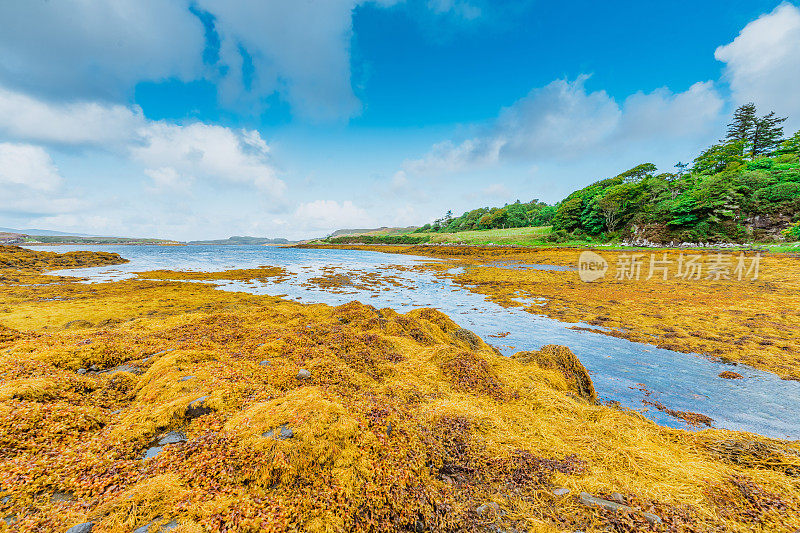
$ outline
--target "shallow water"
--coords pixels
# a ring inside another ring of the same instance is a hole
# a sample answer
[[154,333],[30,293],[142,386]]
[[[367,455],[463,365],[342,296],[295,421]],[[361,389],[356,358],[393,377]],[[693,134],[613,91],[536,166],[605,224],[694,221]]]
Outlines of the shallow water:
[[[657,400],[673,410],[700,412],[714,419],[715,427],[754,432],[777,438],[800,439],[800,382],[782,380],[773,374],[738,365],[735,370],[745,377],[741,380],[720,379],[717,374],[732,367],[692,354],[683,354],[592,332],[568,329],[573,326],[599,328],[585,324],[565,323],[516,308],[504,308],[429,272],[414,271],[408,268],[435,259],[357,250],[309,249],[249,246],[89,246],[28,247],[34,249],[65,251],[88,250],[116,252],[131,261],[124,265],[60,271],[59,274],[86,277],[92,282],[116,280],[132,277],[134,272],[157,269],[211,271],[279,265],[292,273],[291,279],[283,282],[218,282],[221,289],[259,294],[280,295],[303,302],[337,305],[355,300],[380,308],[389,307],[401,312],[423,307],[438,308],[463,327],[471,329],[508,356],[516,351],[537,349],[546,344],[562,344],[572,349],[588,369],[601,399],[619,401],[623,406],[639,410],[644,409],[645,390],[653,391],[650,400]],[[307,283],[309,279],[323,274],[323,270],[352,275],[354,279],[369,273],[395,277],[398,284],[368,284],[363,288],[341,287],[332,292]],[[685,429],[685,423],[651,407],[644,415],[660,424]],[[534,298],[523,301],[526,305],[544,303]]]

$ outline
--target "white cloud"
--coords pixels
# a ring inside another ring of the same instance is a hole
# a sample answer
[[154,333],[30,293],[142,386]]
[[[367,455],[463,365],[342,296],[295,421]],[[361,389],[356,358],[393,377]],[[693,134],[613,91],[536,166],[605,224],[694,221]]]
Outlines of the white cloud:
[[294,214],[298,225],[308,230],[332,231],[337,229],[350,228],[366,228],[374,226],[376,222],[366,211],[348,200],[340,203],[333,200],[319,200],[302,204],[298,206]]
[[623,105],[621,118],[617,133],[623,139],[662,141],[666,139],[686,139],[693,140],[704,139],[718,127],[724,102],[711,81],[694,83],[688,90],[680,93],[674,93],[664,88],[648,93],[636,93],[626,98]]
[[[199,6],[215,15],[221,41],[220,56],[221,62],[229,67],[224,84],[224,95],[229,103],[240,99],[242,94],[249,95],[248,105],[267,95],[278,92],[289,102],[294,110],[309,118],[326,120],[352,116],[358,112],[360,105],[351,89],[349,44],[352,30],[352,11],[358,2],[351,0],[331,0],[323,2],[297,2],[293,0],[247,0],[236,2],[225,0],[199,0]],[[245,49],[251,58],[254,71],[250,90],[242,76],[242,55],[240,47]]]
[[188,190],[192,179],[181,175],[173,167],[163,167],[154,169],[145,169],[144,173],[152,180],[153,184],[152,191],[169,191],[171,192],[183,190]]
[[[53,191],[62,183],[62,178],[47,152],[40,147],[24,144],[0,143],[0,185],[20,185],[30,189],[41,191]],[[3,196],[11,196],[13,195],[4,193]]]
[[285,183],[277,177],[276,171],[269,161],[269,148],[258,132],[245,130],[237,131],[224,127],[198,123],[182,126],[155,121],[141,131],[142,143],[133,145],[130,149],[133,159],[142,163],[150,171],[148,175],[152,178],[154,174],[169,181],[176,182],[183,179],[178,174],[188,178],[201,178],[253,185],[275,198],[280,198],[286,189]]
[[184,80],[196,79],[203,72],[202,55],[204,44],[203,27],[198,18],[190,13],[188,0],[120,0],[97,2],[82,0],[60,0],[56,1],[0,1],[0,83],[58,99],[71,98],[119,99],[128,95],[136,83],[145,80],[159,80],[174,77]]
[[140,163],[145,174],[153,180],[158,188],[184,186],[195,178],[230,183],[251,184],[278,201],[283,195],[287,185],[277,177],[277,172],[269,157],[269,146],[256,130],[234,130],[230,128],[202,123],[183,125],[162,121],[149,121],[142,114],[140,109],[94,102],[50,103],[0,87],[0,134],[10,139],[45,144],[63,145],[101,149]]
[[664,88],[650,93],[637,93],[629,97],[620,105],[604,91],[588,92],[585,87],[588,76],[582,76],[574,81],[558,80],[533,91],[510,107],[503,110],[494,122],[484,127],[482,134],[457,144],[447,141],[438,144],[422,159],[407,161],[404,166],[407,171],[418,174],[468,171],[507,162],[556,161],[569,161],[630,147],[634,144],[661,143],[672,140],[705,140],[714,130],[720,118],[723,101],[711,82],[696,83],[684,92],[675,94]]
[[12,138],[44,143],[86,146],[114,146],[131,142],[135,139],[137,130],[147,124],[140,108],[83,101],[68,103],[50,103],[19,92],[0,87],[0,134]]
[[790,117],[786,125],[791,129],[800,127],[800,38],[800,9],[789,3],[783,3],[770,13],[762,16],[745,26],[733,42],[718,48],[715,53],[716,59],[725,63],[725,75],[730,84],[735,102],[740,104],[752,101],[764,112],[773,110],[780,115]]
[[0,212],[7,216],[35,217],[45,214],[70,213],[86,207],[86,202],[63,193],[64,181],[58,169],[47,152],[42,147],[26,144],[0,143]]
[[[147,81],[208,79],[217,83],[223,102],[230,107],[259,114],[263,109],[265,99],[276,94],[289,103],[294,114],[313,121],[344,120],[360,113],[361,105],[351,87],[350,50],[354,9],[364,4],[391,6],[404,0],[335,0],[313,1],[279,0],[118,0],[102,2],[79,0],[0,1],[0,84],[48,99],[64,101],[71,100],[127,101],[137,83]],[[448,13],[467,20],[479,18],[482,10],[468,0],[427,0],[427,11],[436,14]],[[189,8],[193,6],[211,14],[219,43],[218,64],[204,65],[205,30],[199,18]]]

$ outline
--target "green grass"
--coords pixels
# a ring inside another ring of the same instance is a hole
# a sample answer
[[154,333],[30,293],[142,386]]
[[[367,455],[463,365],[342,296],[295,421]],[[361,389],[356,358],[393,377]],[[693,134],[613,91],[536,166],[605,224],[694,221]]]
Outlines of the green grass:
[[[469,231],[454,233],[431,233],[431,243],[476,244],[517,244],[522,245],[541,244],[545,243],[544,238],[551,233],[551,226],[544,226],[540,227],[531,227]],[[427,234],[416,234],[419,235],[429,235]]]

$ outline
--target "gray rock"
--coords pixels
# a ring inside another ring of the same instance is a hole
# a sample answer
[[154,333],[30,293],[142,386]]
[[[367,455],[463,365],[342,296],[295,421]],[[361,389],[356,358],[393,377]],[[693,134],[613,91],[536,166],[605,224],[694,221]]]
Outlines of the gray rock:
[[157,443],[162,446],[168,444],[184,442],[187,440],[184,434],[180,432],[176,431],[171,431],[159,439]]
[[311,372],[305,369],[301,368],[298,372],[297,377],[299,379],[307,379],[311,377]]
[[82,375],[86,374],[87,370],[88,369],[82,368],[81,368],[77,370],[77,371],[78,374]]
[[72,500],[74,496],[71,492],[63,491],[57,491],[51,495],[50,499],[51,503],[63,502]]
[[93,522],[88,522],[86,523],[78,524],[66,530],[66,533],[89,533],[92,531],[94,524]]
[[90,366],[90,370],[95,371],[96,371],[100,370],[100,367],[94,364]]
[[191,402],[187,407],[185,415],[186,417],[191,419],[208,414],[213,410],[204,403],[209,396],[203,396]]
[[[282,424],[280,427],[272,430],[270,430],[262,434],[262,437],[269,438],[274,438],[279,440],[283,440],[293,438],[294,436],[293,430],[289,428],[287,424]],[[277,429],[279,430],[278,434],[275,433]]]
[[176,431],[170,431],[170,432],[158,439],[153,446],[147,449],[147,450],[142,458],[143,462],[149,460],[157,456],[163,449],[164,445],[178,443],[186,441],[186,437],[180,432]]
[[[636,512],[632,507],[615,502],[596,497],[581,491],[579,500],[585,505],[590,506],[597,506],[607,510],[617,512],[617,511]],[[662,523],[661,518],[651,513],[645,512],[641,513],[648,522],[653,525],[660,524]]]
[[259,365],[264,366],[271,366],[271,362],[267,360],[262,360],[264,361],[259,362]]
[[614,501],[623,504],[627,504],[625,497],[621,494],[617,492],[613,492],[610,497]]
[[570,490],[566,488],[558,488],[553,490],[553,494],[560,497],[569,494]]
[[148,448],[142,458],[143,462],[149,460],[155,457],[163,450],[163,446],[153,446]]
[[189,376],[185,376],[183,377],[178,381],[182,382],[190,380],[195,378],[197,376],[191,375]]
[[498,505],[496,502],[489,502],[479,506],[476,510],[477,513],[482,516],[490,516],[493,514],[498,514],[500,511],[499,503]]
[[123,364],[102,373],[112,376],[118,373],[123,372],[129,372],[135,374],[140,374],[143,372],[136,367],[128,365]]
[[118,410],[113,411],[108,415],[116,415],[122,412],[122,409],[118,409]]

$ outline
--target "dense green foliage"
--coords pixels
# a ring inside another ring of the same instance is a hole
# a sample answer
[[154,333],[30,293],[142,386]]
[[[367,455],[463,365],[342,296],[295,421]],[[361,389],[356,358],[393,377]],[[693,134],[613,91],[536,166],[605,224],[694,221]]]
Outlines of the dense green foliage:
[[332,244],[420,244],[430,241],[430,236],[400,235],[347,235],[349,236],[331,237],[325,240]]
[[502,229],[522,227],[543,226],[550,224],[555,213],[555,207],[536,200],[523,204],[519,200],[512,204],[507,204],[503,207],[485,207],[466,212],[458,218],[452,218],[452,214],[449,210],[447,215],[443,218],[419,228],[416,232],[433,232],[452,233],[464,231],[492,229]]
[[785,238],[800,239],[800,230],[796,224],[800,221],[800,131],[784,141],[781,124],[786,120],[772,113],[759,117],[753,104],[747,104],[737,109],[725,139],[703,151],[691,164],[677,163],[676,172],[658,173],[653,163],[644,163],[616,176],[598,181],[571,194],[553,207],[536,200],[528,204],[517,203],[498,208],[483,208],[470,211],[455,219],[448,216],[420,228],[417,232],[453,232],[481,229],[552,225],[553,231],[550,241],[591,236],[605,240],[615,238],[643,238],[658,242],[683,241],[691,242],[768,240]]
[[[553,224],[554,229],[595,235],[619,231],[624,236],[634,235],[656,241],[741,241],[776,237],[790,224],[800,220],[800,133],[769,150],[761,146],[760,156],[737,140],[716,145],[698,155],[690,172],[655,174],[655,166],[648,165],[645,172],[627,172],[613,178],[600,181],[573,193],[558,205]],[[797,238],[793,232],[782,232],[787,238]]]

